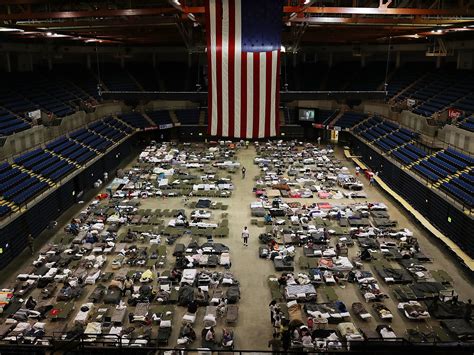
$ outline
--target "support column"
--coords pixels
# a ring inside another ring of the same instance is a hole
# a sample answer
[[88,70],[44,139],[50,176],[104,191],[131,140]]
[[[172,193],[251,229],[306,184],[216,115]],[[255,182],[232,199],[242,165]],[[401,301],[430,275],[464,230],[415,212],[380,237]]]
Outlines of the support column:
[[125,66],[125,59],[122,55],[120,58],[120,66],[123,70]]
[[297,64],[297,56],[294,52],[293,54],[292,57],[292,67],[295,68],[296,68]]
[[191,68],[192,64],[192,55],[189,51],[188,53],[188,57],[187,60],[188,68]]
[[442,57],[438,56],[436,58],[436,68],[439,69],[441,65],[441,58]]
[[154,69],[156,69],[156,52],[153,52],[152,55],[152,64]]
[[328,64],[329,68],[332,68],[333,66],[333,52],[331,52],[329,53]]
[[52,71],[52,67],[53,67],[52,63],[52,59],[51,55],[49,55],[47,60],[48,66],[48,70],[51,71]]
[[363,69],[366,65],[365,55],[363,54],[361,54],[361,66]]

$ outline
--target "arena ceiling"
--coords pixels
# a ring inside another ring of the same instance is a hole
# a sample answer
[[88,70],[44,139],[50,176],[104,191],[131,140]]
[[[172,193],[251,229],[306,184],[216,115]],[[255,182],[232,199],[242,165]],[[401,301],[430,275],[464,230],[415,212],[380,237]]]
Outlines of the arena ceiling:
[[[1,0],[0,5],[0,37],[19,42],[27,42],[88,43],[159,46],[185,46],[191,51],[201,51],[205,48],[204,0],[126,0],[103,1],[19,0]],[[336,44],[360,44],[385,42],[390,38],[393,43],[415,43],[441,37],[445,39],[474,39],[474,0],[437,0],[433,1],[417,0],[284,0],[284,15],[282,21],[283,45],[293,51],[303,47]]]

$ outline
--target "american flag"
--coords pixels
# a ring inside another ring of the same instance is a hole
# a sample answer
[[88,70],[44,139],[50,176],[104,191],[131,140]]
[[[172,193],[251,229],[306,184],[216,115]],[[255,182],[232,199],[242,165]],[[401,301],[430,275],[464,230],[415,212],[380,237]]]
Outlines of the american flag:
[[208,72],[208,126],[209,134],[214,136],[253,139],[279,135],[279,75],[283,2],[279,0],[207,0],[206,5],[206,17]]

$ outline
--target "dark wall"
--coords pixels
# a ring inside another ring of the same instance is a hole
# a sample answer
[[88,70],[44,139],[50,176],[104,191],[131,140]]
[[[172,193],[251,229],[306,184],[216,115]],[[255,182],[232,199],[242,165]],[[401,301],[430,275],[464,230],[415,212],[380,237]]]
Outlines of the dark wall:
[[77,196],[81,191],[85,192],[93,187],[94,182],[103,177],[104,171],[110,173],[125,159],[129,156],[132,151],[132,144],[134,137],[127,140],[88,167],[82,172],[72,179],[65,183],[59,188],[24,213],[18,218],[9,224],[0,231],[0,248],[4,249],[0,256],[0,270],[2,269],[18,255],[20,254],[27,244],[27,235],[32,234],[35,238],[48,226],[50,222],[55,220],[70,207],[75,203]]
[[388,160],[383,156],[361,141],[357,138],[351,135],[351,147],[355,155],[360,155],[365,164],[370,167],[373,171],[379,171],[382,179],[395,191],[399,194],[424,216],[444,234],[454,241],[459,247],[471,257],[474,257],[474,240],[472,231],[474,230],[474,219],[470,217],[450,203],[448,200],[436,193],[423,182],[413,177]]

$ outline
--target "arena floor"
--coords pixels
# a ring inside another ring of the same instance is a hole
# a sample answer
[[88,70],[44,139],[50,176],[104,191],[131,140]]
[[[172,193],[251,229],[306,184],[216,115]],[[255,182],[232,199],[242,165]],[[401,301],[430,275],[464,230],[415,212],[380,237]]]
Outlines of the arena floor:
[[[228,206],[230,237],[219,241],[229,246],[232,259],[231,270],[240,281],[241,289],[241,299],[239,303],[239,319],[235,328],[236,340],[234,349],[268,350],[268,341],[272,335],[268,306],[271,300],[270,292],[267,286],[267,276],[276,273],[272,263],[258,257],[258,236],[264,229],[250,224],[250,203],[256,200],[252,192],[254,177],[260,173],[259,167],[252,163],[257,151],[252,147],[240,150],[237,155],[239,162],[248,169],[246,178],[242,179],[240,174],[233,174],[234,192],[230,198],[220,200]],[[397,220],[400,228],[410,228],[418,239],[422,251],[433,258],[433,262],[428,268],[445,270],[452,278],[454,287],[462,301],[474,296],[474,288],[470,280],[451,255],[440,245],[426,234],[422,227],[413,221],[403,209],[397,205],[380,190],[376,187],[370,186],[365,178],[362,178],[369,202],[384,202],[388,206],[391,218]],[[379,285],[391,297],[384,302],[392,311],[394,316],[391,325],[397,335],[403,336],[407,328],[427,329],[430,324],[439,324],[439,321],[415,322],[406,321],[398,311],[393,297],[386,284],[379,279]],[[7,286],[12,284],[18,272],[31,263],[32,257],[27,256],[25,252],[5,270],[2,285]],[[163,208],[174,209],[183,208],[182,198],[174,198],[142,200],[141,208]],[[354,302],[364,302],[355,285],[347,283],[344,288],[334,286],[336,293],[343,302],[349,306]],[[181,318],[185,311],[185,307],[179,307],[174,319],[174,329],[168,346],[175,346]],[[381,323],[373,314],[373,319],[367,323],[351,317],[358,327],[374,331],[377,324]],[[68,212],[56,229],[57,233],[61,233],[70,216],[82,208],[78,205]],[[242,245],[241,230],[246,224],[250,230],[250,244],[247,248]],[[88,286],[87,290],[77,302],[76,312],[95,286]],[[336,155],[353,171],[354,165],[345,159],[341,148],[337,148]],[[50,330],[64,326],[64,324],[53,323],[46,328]],[[349,256],[354,256],[358,250],[357,246],[349,248]],[[298,199],[301,203],[318,202],[317,198],[311,199]],[[190,241],[190,236],[185,236],[178,242],[186,244]],[[168,258],[172,258],[173,246],[168,246]],[[353,200],[339,200],[338,203],[353,203]],[[295,264],[295,274],[299,271],[297,262]],[[219,335],[222,325],[217,325]],[[199,335],[200,325],[195,329]],[[45,242],[46,237],[42,237],[40,242]],[[198,347],[199,338],[194,347]],[[188,207],[186,212],[192,211]],[[300,247],[297,253],[301,253]]]

